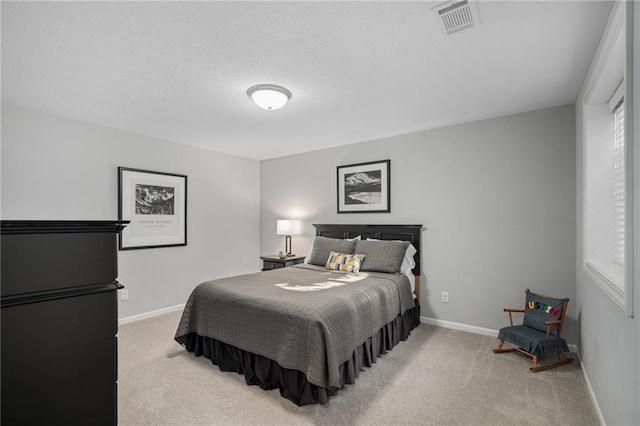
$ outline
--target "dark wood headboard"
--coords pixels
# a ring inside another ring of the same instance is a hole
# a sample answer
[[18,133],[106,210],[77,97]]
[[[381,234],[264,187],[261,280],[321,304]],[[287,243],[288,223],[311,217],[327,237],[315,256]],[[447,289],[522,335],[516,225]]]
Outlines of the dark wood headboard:
[[316,236],[320,236],[343,239],[348,238],[354,238],[360,235],[363,240],[370,238],[385,240],[393,240],[410,241],[417,251],[414,257],[416,265],[412,271],[415,276],[419,277],[421,273],[421,264],[420,260],[421,254],[421,235],[422,225],[380,225],[336,224],[312,224],[316,229]]

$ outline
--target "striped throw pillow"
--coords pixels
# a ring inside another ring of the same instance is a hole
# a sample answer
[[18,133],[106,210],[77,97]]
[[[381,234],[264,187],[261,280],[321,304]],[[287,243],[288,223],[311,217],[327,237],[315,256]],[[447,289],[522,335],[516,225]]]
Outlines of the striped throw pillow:
[[337,270],[347,272],[360,272],[360,266],[365,256],[362,254],[348,254],[331,251],[329,258],[325,266],[325,269],[332,270]]

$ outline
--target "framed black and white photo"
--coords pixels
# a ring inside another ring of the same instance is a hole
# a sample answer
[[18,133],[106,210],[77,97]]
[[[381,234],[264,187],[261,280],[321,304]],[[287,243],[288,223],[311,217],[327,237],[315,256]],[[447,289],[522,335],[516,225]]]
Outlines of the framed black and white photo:
[[337,213],[381,213],[390,212],[390,160],[379,161],[341,166],[337,166]]
[[178,246],[187,245],[186,225],[187,219],[187,176],[175,174],[129,168],[118,167],[118,219],[131,221],[129,225],[121,232],[119,243],[120,250]]

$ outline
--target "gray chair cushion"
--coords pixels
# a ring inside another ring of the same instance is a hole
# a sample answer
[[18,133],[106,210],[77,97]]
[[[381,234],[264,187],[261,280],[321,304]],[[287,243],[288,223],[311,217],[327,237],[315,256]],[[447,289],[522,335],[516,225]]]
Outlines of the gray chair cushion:
[[[545,322],[547,321],[559,319],[561,315],[564,299],[560,299],[545,297],[535,294],[527,292],[523,325],[527,326],[546,333],[546,329]],[[556,333],[557,328],[552,326],[551,331],[554,336]]]
[[364,254],[365,258],[360,268],[361,272],[367,271],[376,272],[396,273],[399,272],[404,258],[405,253],[410,243],[403,241],[383,241],[385,240],[369,241],[364,240],[360,241],[356,241],[355,249],[355,253],[360,254]]
[[331,252],[332,251],[339,253],[350,254],[354,254],[356,242],[352,241],[317,236],[314,241],[313,248],[310,256],[308,262],[310,264],[324,267],[328,260]]
[[555,336],[550,336],[549,340],[545,340],[546,332],[539,331],[524,325],[505,327],[499,330],[498,338],[521,348],[529,353],[540,356],[548,354],[554,354],[558,352],[570,352],[566,342],[563,338]]

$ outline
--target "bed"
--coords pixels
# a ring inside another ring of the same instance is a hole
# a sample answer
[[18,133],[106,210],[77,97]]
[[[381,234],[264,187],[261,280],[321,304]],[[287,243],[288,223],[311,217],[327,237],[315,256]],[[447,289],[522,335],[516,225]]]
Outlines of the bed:
[[187,302],[174,339],[197,356],[205,356],[222,370],[244,374],[247,384],[267,389],[279,389],[281,395],[298,405],[324,404],[346,384],[353,384],[362,369],[370,366],[383,354],[408,337],[412,329],[418,325],[420,316],[419,293],[421,225],[316,225],[316,235],[312,252],[307,263],[280,269],[203,282],[194,289]]

